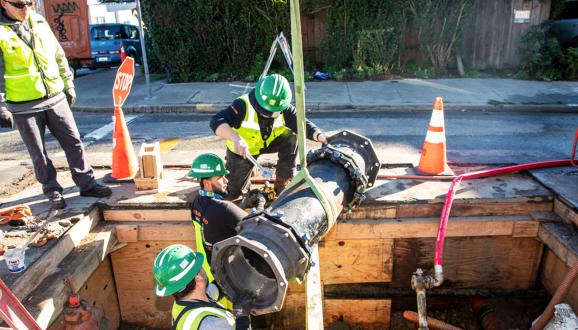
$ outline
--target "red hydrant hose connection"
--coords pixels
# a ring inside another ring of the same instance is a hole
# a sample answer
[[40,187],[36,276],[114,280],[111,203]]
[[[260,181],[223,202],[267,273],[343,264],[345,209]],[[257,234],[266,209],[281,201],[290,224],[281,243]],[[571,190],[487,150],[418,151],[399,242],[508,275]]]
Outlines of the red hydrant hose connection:
[[443,262],[442,258],[447,224],[449,216],[457,188],[462,180],[468,180],[501,175],[520,171],[540,168],[571,165],[572,160],[554,160],[550,161],[516,165],[500,168],[473,172],[461,175],[453,179],[447,194],[441,215],[437,234],[434,261],[435,277],[434,287],[440,286],[443,281],[443,270],[442,266]]

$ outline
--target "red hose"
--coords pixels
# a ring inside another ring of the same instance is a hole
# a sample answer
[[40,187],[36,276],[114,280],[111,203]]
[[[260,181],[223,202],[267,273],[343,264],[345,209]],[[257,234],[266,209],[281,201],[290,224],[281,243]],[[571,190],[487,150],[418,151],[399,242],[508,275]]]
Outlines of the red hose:
[[561,166],[566,166],[571,164],[571,160],[554,160],[552,161],[548,161],[533,163],[516,165],[500,168],[473,172],[461,175],[453,179],[445,199],[445,202],[440,219],[436,241],[434,261],[434,266],[437,266],[436,269],[440,268],[443,262],[442,257],[447,223],[455,195],[456,188],[462,180],[478,179],[481,178],[506,174],[519,171],[526,170],[548,167]]
[[571,156],[571,163],[574,167],[578,167],[578,164],[575,163],[575,159],[576,149],[578,141],[578,128],[576,131],[574,140],[573,145]]

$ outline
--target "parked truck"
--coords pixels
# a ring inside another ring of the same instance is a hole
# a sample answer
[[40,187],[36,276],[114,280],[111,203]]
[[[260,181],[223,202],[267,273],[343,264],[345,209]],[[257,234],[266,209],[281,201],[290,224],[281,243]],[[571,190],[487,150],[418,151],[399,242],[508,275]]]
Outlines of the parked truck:
[[56,37],[59,41],[65,52],[70,66],[73,71],[79,68],[90,66],[92,62],[91,49],[89,30],[89,10],[87,0],[37,0],[37,7],[39,12],[44,16],[51,27]]

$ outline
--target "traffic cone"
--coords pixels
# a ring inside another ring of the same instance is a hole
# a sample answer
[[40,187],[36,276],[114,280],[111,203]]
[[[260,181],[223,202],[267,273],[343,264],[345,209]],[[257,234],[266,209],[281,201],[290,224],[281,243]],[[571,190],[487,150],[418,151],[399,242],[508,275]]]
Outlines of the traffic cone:
[[453,173],[447,164],[446,151],[446,142],[444,125],[443,102],[442,97],[436,97],[434,106],[429,126],[422,150],[419,164],[417,168],[417,173],[424,175],[453,175]]
[[113,148],[112,171],[112,177],[115,179],[121,179],[132,178],[136,175],[138,168],[138,164],[136,156],[129,133],[121,107],[115,107],[114,115],[115,125],[113,135]]

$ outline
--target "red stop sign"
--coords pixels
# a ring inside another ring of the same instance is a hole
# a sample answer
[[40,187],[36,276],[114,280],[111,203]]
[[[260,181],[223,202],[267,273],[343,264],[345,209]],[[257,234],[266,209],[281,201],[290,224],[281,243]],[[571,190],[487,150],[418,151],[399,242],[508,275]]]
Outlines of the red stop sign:
[[113,88],[113,99],[115,107],[121,107],[124,103],[131,89],[134,77],[134,59],[131,57],[126,57],[118,69]]

